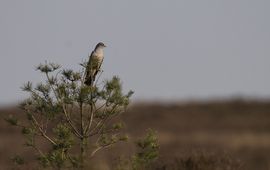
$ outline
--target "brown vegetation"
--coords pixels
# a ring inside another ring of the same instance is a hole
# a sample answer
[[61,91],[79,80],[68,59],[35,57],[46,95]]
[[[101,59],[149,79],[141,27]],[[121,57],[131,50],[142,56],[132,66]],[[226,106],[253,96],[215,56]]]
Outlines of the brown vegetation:
[[[151,128],[158,132],[160,143],[160,159],[152,166],[156,169],[180,169],[187,170],[224,169],[264,170],[270,168],[270,102],[254,101],[230,100],[232,101],[194,102],[165,104],[163,103],[138,103],[130,107],[127,113],[121,116],[126,125],[126,130],[129,134],[131,141],[133,141],[144,134],[146,129]],[[18,129],[11,127],[2,119],[0,121],[0,163],[5,170],[13,166],[9,158],[16,154],[20,154],[27,155],[31,160],[31,150],[22,147],[24,141]],[[96,161],[102,162],[102,169],[107,169],[112,166],[112,162],[120,155],[127,155],[134,151],[134,146],[128,142],[128,144],[120,145],[99,154]],[[11,114],[22,116],[21,110],[14,108],[7,108],[0,111],[1,117],[5,117]],[[32,164],[28,164],[26,170]]]

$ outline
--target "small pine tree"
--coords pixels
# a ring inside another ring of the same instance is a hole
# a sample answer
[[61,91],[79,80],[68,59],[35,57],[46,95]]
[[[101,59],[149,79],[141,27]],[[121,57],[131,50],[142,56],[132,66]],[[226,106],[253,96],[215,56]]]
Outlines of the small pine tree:
[[120,157],[118,161],[117,161],[114,169],[117,170],[147,170],[152,169],[151,164],[158,158],[159,152],[159,148],[158,139],[156,134],[157,133],[150,129],[144,138],[141,139],[136,142],[136,153],[131,157]]
[[156,134],[153,130],[149,130],[146,136],[142,139],[136,142],[138,151],[134,156],[132,160],[132,169],[134,170],[149,169],[148,165],[149,166],[151,162],[158,158],[158,148],[159,150],[158,139]]
[[[112,123],[113,119],[125,111],[128,105],[133,92],[129,91],[127,94],[123,94],[121,83],[119,78],[115,76],[111,79],[98,83],[98,78],[89,86],[84,84],[85,78],[85,71],[87,67],[86,62],[81,64],[83,71],[77,72],[70,69],[61,69],[60,65],[46,62],[45,64],[41,64],[36,68],[46,77],[45,81],[34,86],[31,82],[27,82],[22,88],[22,90],[28,92],[31,97],[22,103],[21,108],[26,112],[28,122],[19,122],[15,117],[10,117],[6,119],[9,123],[22,128],[22,133],[26,138],[26,146],[32,147],[38,154],[37,158],[40,164],[44,167],[49,167],[55,169],[71,168],[74,169],[84,169],[85,165],[85,160],[91,159],[99,151],[109,147],[118,142],[127,140],[127,136],[119,132],[123,127],[122,122],[116,122]],[[39,143],[40,139],[49,146],[49,150],[40,147]],[[16,160],[22,161],[17,156]]]

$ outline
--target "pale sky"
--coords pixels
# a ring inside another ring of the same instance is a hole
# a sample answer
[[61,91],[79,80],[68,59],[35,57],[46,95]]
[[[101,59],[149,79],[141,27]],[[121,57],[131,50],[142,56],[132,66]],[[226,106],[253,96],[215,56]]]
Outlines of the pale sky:
[[107,78],[117,74],[122,80],[125,91],[131,89],[135,91],[134,100],[183,100],[193,98],[201,99],[233,96],[270,97],[270,0],[151,0],[96,0],[45,0],[0,0],[0,75],[1,79],[0,92],[0,104],[11,103],[26,97],[25,93],[21,92],[20,87],[26,81],[38,82],[44,78],[34,70],[36,65],[46,60],[57,62],[66,67],[79,68],[78,63],[85,59],[99,41],[103,42],[108,46],[105,50],[105,58],[103,66],[104,73],[102,78]]

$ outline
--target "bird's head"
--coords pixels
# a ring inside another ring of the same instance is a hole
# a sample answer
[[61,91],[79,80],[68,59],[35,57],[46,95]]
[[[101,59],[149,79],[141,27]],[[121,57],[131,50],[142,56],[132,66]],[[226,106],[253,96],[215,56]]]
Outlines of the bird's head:
[[107,47],[106,46],[104,43],[100,42],[96,45],[95,49]]

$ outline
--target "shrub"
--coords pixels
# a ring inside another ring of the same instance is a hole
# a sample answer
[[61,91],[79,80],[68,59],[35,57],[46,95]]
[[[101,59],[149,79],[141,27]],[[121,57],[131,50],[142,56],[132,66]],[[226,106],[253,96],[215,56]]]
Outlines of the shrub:
[[[110,147],[116,143],[127,140],[127,136],[121,132],[124,123],[118,122],[111,123],[115,118],[125,111],[130,101],[130,98],[133,92],[123,93],[122,86],[119,78],[115,76],[111,79],[99,83],[98,79],[90,85],[85,85],[85,71],[87,67],[86,63],[81,64],[83,71],[76,71],[69,69],[62,69],[57,63],[47,63],[41,64],[36,68],[45,76],[45,81],[35,85],[28,81],[21,89],[29,93],[30,97],[21,104],[21,108],[25,111],[28,122],[19,121],[16,117],[8,117],[6,120],[12,125],[20,127],[22,133],[26,139],[25,145],[34,149],[37,154],[37,160],[42,167],[49,167],[54,169],[73,168],[83,169],[85,166],[85,160],[94,157],[99,151]],[[17,157],[13,160],[19,164],[23,164],[23,159]],[[46,143],[49,149],[41,148],[41,144]]]

